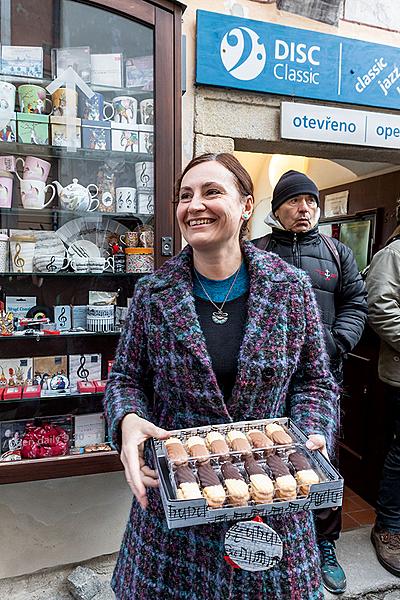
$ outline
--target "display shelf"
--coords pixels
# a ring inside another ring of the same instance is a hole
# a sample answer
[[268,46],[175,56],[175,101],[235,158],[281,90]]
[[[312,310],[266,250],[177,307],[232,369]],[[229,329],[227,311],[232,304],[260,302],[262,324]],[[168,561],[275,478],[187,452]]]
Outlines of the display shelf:
[[44,339],[49,340],[53,340],[77,337],[101,337],[105,336],[110,337],[115,337],[120,335],[121,330],[116,331],[108,332],[91,332],[87,331],[83,332],[72,332],[66,331],[59,334],[45,334],[41,332],[36,333],[27,335],[23,334],[17,335],[0,335],[0,343],[5,341],[18,340],[36,339],[38,341]]
[[71,211],[58,208],[46,208],[37,210],[20,207],[13,207],[11,208],[0,208],[0,216],[36,216],[39,214],[45,216],[59,216],[63,218],[63,220],[68,217],[72,219],[80,217],[88,217],[115,218],[127,220],[137,220],[144,224],[152,222],[154,218],[154,214],[125,213],[119,212],[110,212],[94,211],[90,212],[86,211]]
[[128,161],[133,163],[145,161],[154,161],[154,154],[126,152],[108,150],[93,150],[82,148],[78,148],[75,150],[70,150],[66,147],[34,144],[27,144],[15,142],[0,142],[0,154],[23,155],[30,155],[38,157],[59,158],[77,160],[81,161],[86,160],[91,160],[99,162],[103,162],[110,158],[121,160],[123,158]]
[[0,400],[0,407],[6,404],[8,405],[11,404],[32,403],[46,401],[59,401],[60,399],[65,400],[78,400],[87,398],[96,399],[100,399],[104,396],[104,392],[93,392],[89,393],[80,393],[70,394],[66,393],[64,394],[60,393],[56,395],[45,395],[32,398],[9,399],[3,400],[5,399]]
[[37,272],[22,273],[14,272],[0,272],[0,277],[16,278],[21,277],[31,277],[33,276],[41,278],[56,277],[101,277],[126,277],[131,276],[135,277],[142,275],[138,273],[132,273],[128,272],[117,273],[109,271],[105,271],[100,273],[90,272],[74,272],[58,271],[53,273]]
[[20,460],[20,461],[0,462],[0,484],[20,483],[20,482],[50,479],[119,471],[123,470],[123,466],[120,460],[117,452],[112,450],[108,452],[101,452],[50,458]]

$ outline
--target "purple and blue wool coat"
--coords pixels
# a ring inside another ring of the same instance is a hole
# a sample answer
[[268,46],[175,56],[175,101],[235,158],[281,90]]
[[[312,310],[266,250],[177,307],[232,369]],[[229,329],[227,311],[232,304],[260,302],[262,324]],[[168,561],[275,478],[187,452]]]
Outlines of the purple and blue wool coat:
[[[237,379],[230,400],[226,403],[217,383],[195,308],[192,286],[192,251],[188,246],[154,274],[139,281],[136,287],[126,326],[121,338],[105,395],[105,410],[113,441],[119,448],[121,419],[131,411],[168,430],[244,420],[289,416],[307,433],[322,433],[327,437],[328,447],[332,445],[337,415],[337,389],[328,369],[318,310],[308,277],[273,254],[258,250],[250,243],[243,243],[243,252],[250,278],[247,321],[238,361]],[[233,570],[224,560],[224,536],[229,524],[219,524],[172,530],[167,529],[158,489],[148,489],[149,506],[144,512],[134,500],[113,578],[112,585],[118,600],[152,600],[156,598],[179,600],[323,600],[312,514],[307,512],[266,520],[282,539],[284,546],[283,558],[274,569],[260,573]]]

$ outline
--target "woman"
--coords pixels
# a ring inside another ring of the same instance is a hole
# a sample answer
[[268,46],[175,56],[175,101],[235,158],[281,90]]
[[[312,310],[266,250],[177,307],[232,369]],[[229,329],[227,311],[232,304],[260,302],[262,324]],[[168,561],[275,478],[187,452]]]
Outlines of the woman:
[[330,445],[334,433],[336,389],[328,370],[315,301],[307,277],[274,255],[258,250],[248,242],[241,242],[241,233],[253,210],[253,186],[249,175],[235,158],[230,154],[206,155],[191,160],[177,185],[177,219],[188,246],[153,275],[141,280],[137,285],[126,328],[122,336],[106,393],[105,408],[113,441],[120,450],[128,482],[137,500],[133,506],[113,579],[113,587],[118,600],[148,599],[233,600],[310,600],[323,598],[311,514],[303,512],[286,518],[271,518],[266,521],[280,536],[284,544],[284,556],[278,566],[261,574],[232,569],[224,560],[224,536],[229,525],[221,524],[168,531],[157,489],[157,478],[143,457],[143,442],[151,436],[163,439],[169,436],[166,430],[288,415],[310,435],[308,447],[325,449],[324,435]]

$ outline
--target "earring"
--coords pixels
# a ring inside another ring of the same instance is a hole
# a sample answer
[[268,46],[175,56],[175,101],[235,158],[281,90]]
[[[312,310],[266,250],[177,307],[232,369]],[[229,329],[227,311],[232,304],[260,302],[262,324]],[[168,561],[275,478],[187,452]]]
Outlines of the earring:
[[245,220],[248,220],[250,217],[252,215],[247,212],[245,212],[242,214],[242,218]]

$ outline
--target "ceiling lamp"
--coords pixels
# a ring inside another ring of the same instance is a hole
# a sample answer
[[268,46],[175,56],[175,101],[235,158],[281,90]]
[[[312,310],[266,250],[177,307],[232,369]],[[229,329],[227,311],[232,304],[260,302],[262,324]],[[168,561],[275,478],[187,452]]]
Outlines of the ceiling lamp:
[[295,170],[306,174],[307,172],[309,160],[307,157],[291,155],[285,155],[273,154],[270,160],[268,170],[269,181],[272,189],[273,189],[280,178],[284,173],[290,170]]

